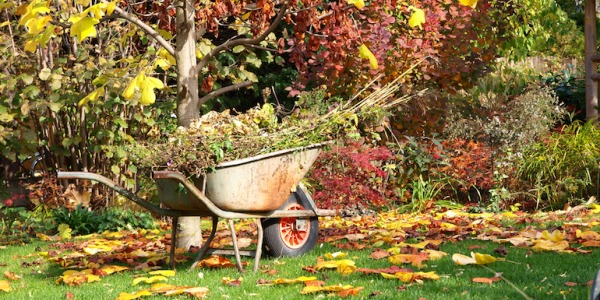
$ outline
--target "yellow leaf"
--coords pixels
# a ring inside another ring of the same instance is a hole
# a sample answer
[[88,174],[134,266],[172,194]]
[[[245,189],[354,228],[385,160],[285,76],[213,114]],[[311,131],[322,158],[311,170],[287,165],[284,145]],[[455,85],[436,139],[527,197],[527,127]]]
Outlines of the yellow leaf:
[[346,254],[348,253],[341,252],[337,251],[339,252],[329,253],[324,254],[324,257],[330,259],[336,259],[343,258],[348,255]]
[[348,260],[342,260],[338,265],[337,267],[337,271],[343,276],[347,276],[354,272],[356,269],[356,267],[354,261]]
[[476,264],[475,258],[474,257],[470,257],[462,254],[456,253],[457,254],[453,254],[452,259],[456,264],[461,265]]
[[425,13],[422,9],[416,8],[413,13],[409,19],[408,23],[411,28],[413,28],[417,26],[421,29],[422,29],[422,24],[425,23]]
[[122,292],[118,295],[117,300],[128,300],[141,298],[143,296],[149,296],[153,293],[147,290],[142,290],[132,294]]
[[114,273],[126,270],[130,270],[129,269],[128,267],[113,265],[106,265],[108,266],[104,266],[100,269],[103,271],[108,275]]
[[585,240],[600,240],[600,234],[594,231],[588,230],[587,230],[583,232],[579,229],[577,229],[576,232],[576,236],[577,238],[581,238]]
[[113,250],[113,247],[106,245],[93,245],[95,246],[86,247],[83,249],[85,253],[92,255],[94,255],[101,252],[109,252]]
[[137,76],[132,80],[131,81],[123,92],[122,95],[124,98],[129,100],[130,99],[134,97],[135,91],[138,87],[137,80]]
[[[427,245],[431,244],[436,245],[436,246],[441,244],[443,240],[426,240],[416,244],[406,243],[399,243],[398,242],[397,247],[391,248],[400,250],[399,246],[400,247],[410,247],[420,249],[424,249]],[[397,252],[393,254],[398,254],[401,252]],[[392,252],[389,248],[388,251]]]
[[134,279],[132,285],[134,286],[140,283],[141,282],[149,283],[150,284],[155,283],[159,281],[166,281],[167,279],[166,277],[162,276],[153,276],[149,278],[147,277],[139,277]]
[[317,280],[317,278],[315,277],[308,277],[303,276],[293,279],[280,278],[276,279],[271,282],[273,284],[290,284]]
[[378,68],[378,64],[377,60],[373,54],[364,43],[359,48],[359,57],[362,59],[368,59],[370,63],[370,65],[372,69],[376,69]]
[[318,270],[327,269],[331,269],[335,268],[336,269],[343,275],[347,275],[351,273],[356,269],[355,262],[351,260],[345,259],[341,260],[320,261],[315,265],[315,269]]
[[591,204],[590,211],[591,212],[595,214],[596,214],[600,213],[600,205],[598,204]]
[[162,81],[156,78],[152,77],[146,77],[144,83],[144,84],[148,85],[152,88],[163,89],[164,87],[164,85]]
[[410,272],[398,272],[394,274],[381,273],[382,276],[387,279],[397,279],[405,283],[412,282],[414,273]]
[[551,235],[547,230],[546,230],[542,232],[542,238],[557,243],[564,240],[564,236],[565,237],[563,232],[558,230],[554,230]]
[[116,7],[117,3],[117,1],[113,1],[113,2],[108,3],[106,7],[106,13],[109,17],[111,15]]
[[144,85],[141,87],[141,91],[140,104],[144,105],[144,106],[153,104],[156,100],[156,96],[153,89],[151,85]]
[[0,280],[0,291],[8,292],[12,291],[12,287],[11,287],[9,282],[5,280]]
[[32,19],[31,19],[25,24],[28,28],[28,33],[34,35],[36,35],[42,32],[48,23],[52,20],[52,16],[43,16],[45,17],[40,17]]
[[159,67],[163,70],[168,70],[171,66],[171,65],[166,59],[162,58],[157,58],[154,64],[154,67]]
[[58,228],[60,239],[67,239],[71,238],[71,234],[72,230],[67,224],[60,224],[58,227]]
[[24,49],[26,51],[33,53],[37,50],[37,45],[39,44],[32,40],[29,40],[25,42]]
[[492,263],[496,261],[497,259],[491,255],[478,253],[472,253],[472,257],[473,255],[476,262],[476,263],[480,265]]
[[80,106],[85,105],[89,102],[92,101],[92,102],[95,101],[101,97],[104,96],[105,92],[105,90],[103,86],[99,88],[98,88],[91,93],[86,96],[78,102],[79,107]]
[[431,272],[416,272],[415,274],[418,279],[423,279],[438,280],[440,277],[433,271],[429,271]]
[[546,240],[540,239],[542,240],[537,240],[533,242],[536,243],[532,246],[532,250],[537,251],[562,251],[568,248],[570,244],[566,241],[554,242],[550,240]]
[[438,260],[445,256],[449,255],[448,254],[442,251],[433,250],[429,249],[426,249],[425,252],[428,253],[430,261],[431,260]]
[[464,5],[462,6],[467,6],[473,8],[475,8],[477,4],[478,0],[459,0],[460,4]]
[[162,48],[158,50],[157,55],[158,56],[167,60],[169,64],[174,65],[176,64],[176,60],[166,49]]
[[157,293],[165,293],[171,291],[172,291],[178,288],[177,286],[164,283],[156,283],[151,286],[150,291]]
[[340,283],[340,285],[335,285],[320,287],[322,286],[307,286],[302,289],[301,294],[309,294],[319,292],[340,292],[344,290],[349,290],[353,289],[353,286],[349,285],[343,285],[343,287]]
[[123,93],[123,96],[127,99],[133,97],[133,92],[137,86],[141,91],[140,104],[145,105],[149,105],[154,103],[156,99],[156,96],[154,92],[154,88],[160,89],[164,88],[164,84],[159,79],[152,77],[147,77],[142,71],[134,80],[136,85],[132,82],[126,89]]
[[73,22],[71,28],[70,37],[76,36],[80,42],[89,37],[95,37],[97,34],[97,32],[94,25],[98,24],[99,20],[95,18],[89,17],[84,17],[78,20],[77,21],[78,17],[74,18],[73,17],[69,20]]
[[155,270],[157,271],[152,271],[148,273],[151,275],[159,275],[169,277],[175,276],[176,272],[175,270]]
[[497,259],[491,255],[471,252],[471,257],[466,256],[461,254],[455,254],[451,257],[455,263],[459,265],[475,264],[484,265],[482,264],[487,264],[495,262]]
[[356,8],[361,9],[365,6],[364,0],[347,0],[347,3],[355,6]]

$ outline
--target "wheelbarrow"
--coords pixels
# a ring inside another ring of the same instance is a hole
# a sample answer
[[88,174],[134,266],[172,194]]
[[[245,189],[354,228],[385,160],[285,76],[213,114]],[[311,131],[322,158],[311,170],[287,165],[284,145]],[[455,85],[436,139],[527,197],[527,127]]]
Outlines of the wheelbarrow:
[[[304,147],[284,150],[262,155],[222,163],[216,166],[214,171],[192,180],[175,171],[154,171],[151,176],[157,185],[159,198],[163,207],[148,202],[103,176],[88,172],[57,172],[57,178],[93,180],[103,184],[137,204],[154,213],[172,218],[172,226],[170,264],[174,268],[174,259],[178,218],[188,216],[212,216],[212,228],[209,236],[200,249],[198,256],[190,268],[194,268],[205,254],[214,254],[235,255],[238,270],[243,271],[240,255],[254,256],[254,272],[258,270],[259,262],[263,251],[272,256],[296,256],[311,250],[316,244],[318,236],[318,216],[335,216],[337,211],[318,209],[306,189],[300,182],[316,159],[325,142]],[[258,235],[256,251],[239,251],[233,219],[255,219]],[[210,248],[210,244],[215,236],[219,218],[228,220],[234,250]]]

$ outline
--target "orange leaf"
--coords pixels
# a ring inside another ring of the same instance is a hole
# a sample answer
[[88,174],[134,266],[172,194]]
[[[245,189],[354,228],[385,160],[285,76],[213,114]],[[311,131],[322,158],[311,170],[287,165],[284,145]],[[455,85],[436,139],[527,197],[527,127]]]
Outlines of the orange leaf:
[[3,274],[5,278],[10,279],[8,280],[16,281],[22,278],[23,277],[19,275],[15,275],[14,272],[9,271],[5,271]]
[[428,260],[429,256],[428,253],[424,252],[420,252],[419,254],[399,254],[391,256],[388,259],[390,263],[397,264],[411,263],[412,265],[420,268],[422,264],[422,262]]
[[584,247],[600,247],[600,241],[596,240],[589,240],[582,243],[583,248]]
[[222,268],[233,267],[236,265],[228,259],[217,255],[213,255],[203,260],[198,263],[197,267]]
[[579,284],[575,282],[565,282],[564,285],[572,287],[578,286]]
[[370,258],[372,258],[378,260],[383,258],[391,256],[389,255],[391,254],[387,251],[382,249],[376,249],[371,253]]
[[498,277],[492,277],[490,278],[473,278],[472,281],[478,283],[484,283],[491,284],[497,281],[499,281],[502,279]]
[[357,288],[344,289],[337,293],[340,297],[355,296],[362,290],[365,289],[362,287],[355,287]]

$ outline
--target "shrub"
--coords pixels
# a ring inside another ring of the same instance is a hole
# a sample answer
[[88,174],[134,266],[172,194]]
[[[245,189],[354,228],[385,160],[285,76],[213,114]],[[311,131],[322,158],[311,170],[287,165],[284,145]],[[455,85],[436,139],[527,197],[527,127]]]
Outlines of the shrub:
[[563,70],[559,72],[554,72],[544,77],[543,80],[546,85],[551,88],[558,99],[565,107],[567,111],[573,114],[574,119],[585,121],[585,80],[582,73],[574,72],[567,70]]
[[594,120],[586,123],[578,122],[564,126],[560,132],[552,133],[549,138],[544,141],[535,143],[526,149],[519,164],[518,175],[533,187],[530,192],[537,202],[538,207],[560,208],[567,202],[579,199],[584,199],[592,195],[598,197],[598,177],[600,157],[600,148],[598,144],[600,140],[600,129]]
[[74,235],[83,235],[97,232],[110,231],[117,231],[126,229],[133,230],[134,228],[153,229],[157,227],[157,222],[149,213],[143,212],[135,212],[127,210],[123,210],[118,208],[110,208],[103,211],[92,211],[82,205],[78,205],[75,209],[71,210],[63,207],[57,209],[53,211],[53,217],[56,224],[66,224],[71,228]]
[[380,207],[386,205],[395,198],[386,191],[386,181],[388,174],[384,169],[385,162],[394,158],[389,149],[383,146],[373,146],[364,144],[358,141],[352,141],[343,146],[334,147],[331,151],[323,153],[315,163],[309,175],[312,186],[313,197],[320,207],[340,209],[346,207],[353,207],[357,205],[365,207]]
[[457,110],[451,107],[447,120],[446,134],[451,138],[459,138],[483,142],[494,149],[503,152],[511,149],[517,151],[529,144],[537,141],[540,137],[549,132],[561,121],[566,117],[567,113],[564,107],[560,106],[557,99],[546,86],[533,85],[526,90],[524,94],[514,97],[508,97],[504,95],[490,94],[477,99],[471,99],[463,98],[458,101],[466,101],[473,104],[473,111]]

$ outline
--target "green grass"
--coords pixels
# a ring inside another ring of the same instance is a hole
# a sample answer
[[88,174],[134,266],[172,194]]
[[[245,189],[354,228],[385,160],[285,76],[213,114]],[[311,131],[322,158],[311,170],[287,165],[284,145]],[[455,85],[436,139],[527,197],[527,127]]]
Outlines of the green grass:
[[[478,245],[483,247],[472,251],[500,256],[493,252],[500,244],[467,240],[454,243],[443,243],[439,249],[450,254],[439,261],[429,261],[422,271],[434,271],[442,277],[436,281],[426,280],[422,283],[405,284],[396,280],[385,279],[378,275],[364,275],[357,272],[345,277],[335,271],[323,271],[313,275],[329,284],[348,284],[365,288],[354,299],[369,298],[382,299],[524,299],[519,291],[503,280],[490,285],[470,282],[473,277],[491,277],[495,274],[483,267],[475,265],[456,266],[450,256],[454,253],[470,254],[469,246]],[[103,277],[101,281],[73,287],[54,283],[64,270],[55,263],[48,262],[37,255],[37,251],[51,249],[48,242],[35,241],[25,245],[12,245],[0,250],[0,265],[0,273],[11,271],[24,277],[20,280],[11,282],[13,292],[0,292],[1,299],[65,299],[68,293],[72,293],[75,299],[116,299],[120,292],[132,293],[150,286],[143,283],[132,287],[133,278],[148,275],[143,271],[128,271]],[[574,282],[582,284],[592,279],[600,266],[600,255],[597,251],[587,255],[564,254],[549,252],[533,252],[529,249],[505,246],[509,252],[505,261],[498,261],[487,266],[499,273],[532,299],[587,299],[590,288],[584,285],[572,287],[566,286],[564,282]],[[328,244],[319,244],[315,249],[300,257],[276,259],[262,258],[261,269],[268,268],[278,270],[275,275],[251,271],[252,260],[248,257],[249,266],[244,274],[239,274],[235,268],[221,269],[198,269],[187,271],[191,261],[178,264],[176,276],[168,278],[167,284],[204,286],[210,289],[207,299],[315,299],[319,295],[301,295],[302,284],[269,286],[256,286],[258,279],[293,278],[312,275],[300,269],[304,266],[315,265],[319,256],[340,250]],[[386,259],[376,260],[370,258],[371,248],[358,251],[348,251],[348,258],[354,260],[359,268],[386,268],[391,265]],[[236,277],[243,276],[243,283],[237,287],[226,286],[220,281],[224,277]],[[178,295],[170,299],[192,299],[188,296]],[[142,299],[163,299],[163,296],[150,296]],[[198,277],[199,272],[203,274],[203,278]]]

